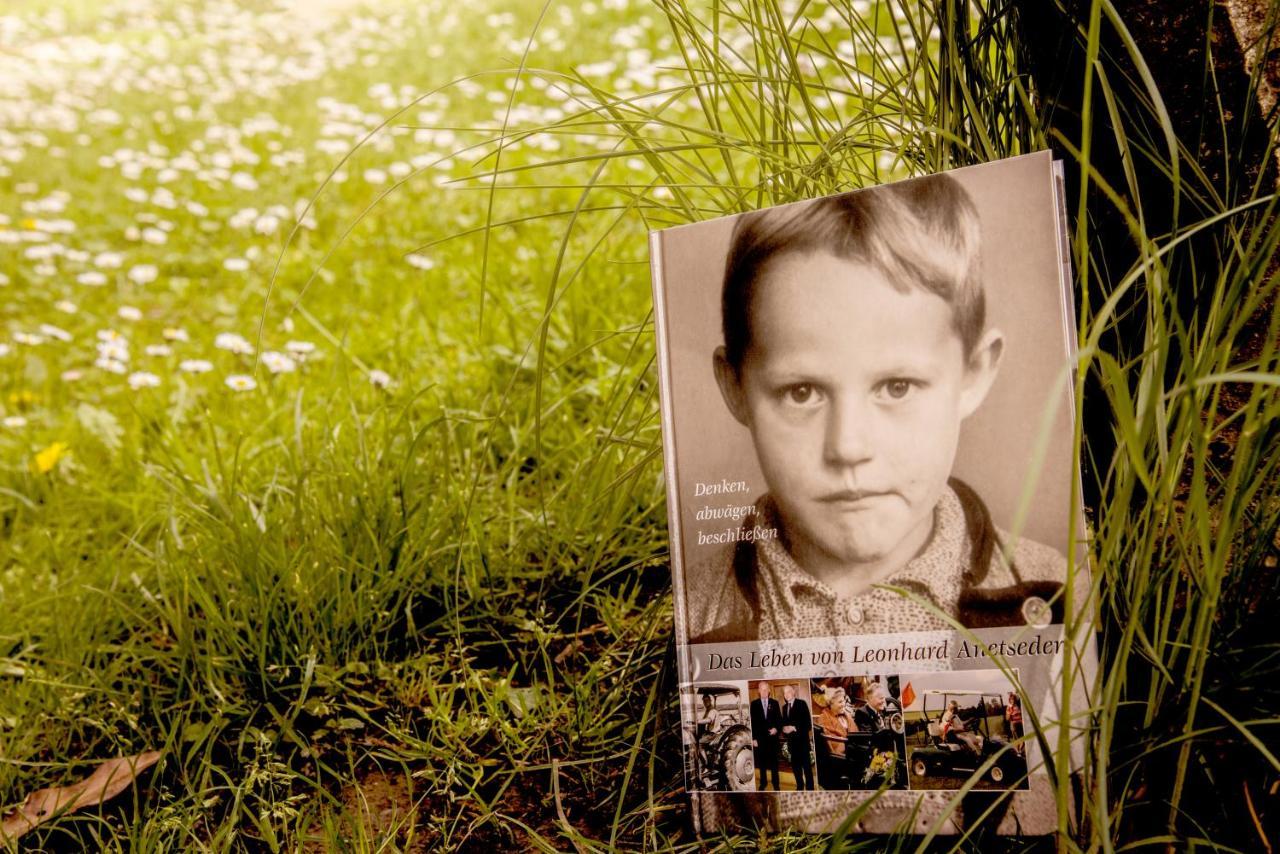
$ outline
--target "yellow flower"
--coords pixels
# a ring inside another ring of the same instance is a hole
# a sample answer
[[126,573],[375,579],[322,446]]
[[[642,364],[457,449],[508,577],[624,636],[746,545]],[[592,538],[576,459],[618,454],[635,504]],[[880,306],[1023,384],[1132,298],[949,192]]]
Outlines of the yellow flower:
[[60,441],[55,441],[35,455],[32,464],[33,469],[42,475],[51,471],[65,454],[68,449],[68,445]]
[[21,409],[26,409],[38,401],[38,395],[29,390],[11,391],[8,396],[8,401],[10,405]]

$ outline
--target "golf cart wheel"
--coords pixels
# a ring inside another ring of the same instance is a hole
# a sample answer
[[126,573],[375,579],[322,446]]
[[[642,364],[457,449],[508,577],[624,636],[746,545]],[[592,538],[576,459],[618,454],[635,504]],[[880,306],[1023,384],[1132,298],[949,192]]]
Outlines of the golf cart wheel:
[[913,774],[919,777],[926,777],[928,774],[928,765],[923,759],[917,758],[912,761],[911,767]]
[[725,740],[721,756],[719,772],[722,782],[722,791],[748,791],[754,789],[754,756],[750,734],[746,729],[738,729],[730,734]]
[[999,765],[995,765],[990,769],[989,774],[991,780],[996,783],[1001,783],[1005,777],[1005,770]]

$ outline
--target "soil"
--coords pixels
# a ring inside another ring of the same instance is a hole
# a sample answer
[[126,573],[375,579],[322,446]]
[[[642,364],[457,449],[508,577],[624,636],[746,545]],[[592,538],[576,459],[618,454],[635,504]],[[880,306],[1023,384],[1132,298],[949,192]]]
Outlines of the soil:
[[[337,819],[343,829],[343,839],[394,840],[397,850],[411,854],[423,854],[435,850],[436,833],[424,820],[431,812],[421,795],[416,795],[412,778],[402,771],[388,771],[373,769],[361,773],[354,784],[345,786],[340,792],[341,812]],[[329,850],[318,840],[304,845],[304,851],[320,854]],[[310,836],[317,840],[324,837],[316,827]]]

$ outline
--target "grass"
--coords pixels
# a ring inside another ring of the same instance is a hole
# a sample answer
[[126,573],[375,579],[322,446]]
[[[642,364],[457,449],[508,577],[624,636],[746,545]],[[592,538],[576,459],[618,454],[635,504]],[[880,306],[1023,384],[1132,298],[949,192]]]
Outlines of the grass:
[[[653,2],[452,13],[445,4],[395,6],[340,22],[165,2],[152,14],[73,6],[76,31],[93,30],[101,47],[58,56],[57,31],[15,36],[28,79],[0,107],[21,118],[0,144],[24,155],[0,175],[0,230],[47,234],[0,248],[8,352],[0,358],[0,603],[0,804],[87,775],[94,760],[156,748],[167,756],[120,802],[50,822],[23,840],[50,850],[427,850],[501,845],[536,850],[693,847],[684,815],[645,230],[1055,145],[1074,154],[1081,180],[1072,199],[1081,355],[1078,390],[1095,427],[1081,431],[1103,654],[1093,709],[1080,710],[1089,742],[1078,809],[1063,765],[1058,785],[1062,848],[1192,846],[1255,849],[1276,817],[1276,645],[1264,609],[1277,592],[1276,353],[1274,192],[1264,181],[1198,169],[1195,140],[1181,140],[1110,4],[1094,4],[1078,36],[1090,59],[1080,138],[1063,137],[1029,76],[1013,19],[975,3],[802,4]],[[98,330],[112,328],[128,340],[125,375],[95,365]],[[217,332],[236,333],[257,352],[294,353],[292,372],[213,345]],[[723,843],[791,851],[826,846],[824,839],[738,834]],[[1093,225],[1118,209],[1131,237],[1128,260],[1101,241]],[[1125,184],[1089,167],[1111,146],[1126,152]],[[57,441],[68,451],[43,473],[34,457]],[[233,392],[223,378],[252,374],[256,388]],[[172,227],[164,243],[148,243],[142,229]],[[313,224],[288,234],[309,199]],[[209,373],[182,371],[184,359],[208,360]],[[98,269],[104,287],[77,280]]]

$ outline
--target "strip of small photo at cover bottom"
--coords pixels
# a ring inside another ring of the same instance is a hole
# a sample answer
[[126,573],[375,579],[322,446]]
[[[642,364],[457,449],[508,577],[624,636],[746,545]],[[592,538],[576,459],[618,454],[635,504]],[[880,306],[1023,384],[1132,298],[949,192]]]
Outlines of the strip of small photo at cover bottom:
[[1028,740],[1016,679],[998,669],[853,676],[805,676],[703,683],[687,686],[682,696],[686,720],[685,741],[686,777],[692,790],[706,792],[772,792],[910,790],[957,790],[976,774],[973,791],[1028,789]]
[[[1065,634],[1066,602],[1085,614],[1091,586],[1082,548],[1069,535],[1085,528],[1071,488],[1080,477],[1073,452],[1075,323],[1059,167],[1043,152],[651,233],[651,247],[686,782],[697,829],[764,827],[829,833],[868,800],[855,831],[963,833],[981,819],[1001,833],[1044,834],[1056,830],[1056,803],[1041,744],[1057,749],[1063,714],[1085,710],[1097,660],[1092,633]],[[1083,746],[1074,738],[1065,761],[1079,768]],[[1064,661],[1075,661],[1071,692],[1062,691]],[[951,800],[970,777],[974,788],[957,810]]]

